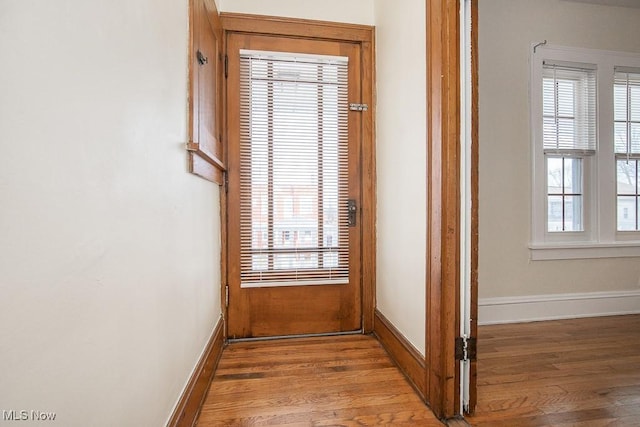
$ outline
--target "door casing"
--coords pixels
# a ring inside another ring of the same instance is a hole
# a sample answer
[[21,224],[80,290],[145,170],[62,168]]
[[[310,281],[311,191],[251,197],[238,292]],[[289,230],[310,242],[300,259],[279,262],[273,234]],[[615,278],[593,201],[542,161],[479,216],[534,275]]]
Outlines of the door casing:
[[[460,65],[460,0],[427,0],[426,12],[427,88],[427,220],[426,347],[425,398],[437,417],[446,419],[462,415],[460,404],[460,369],[455,357],[455,340],[460,330],[460,263],[461,257],[460,184],[460,129],[461,104]],[[471,7],[472,23],[471,34],[472,56],[471,62],[472,88],[471,135],[471,169],[470,173],[471,197],[471,257],[470,261],[471,301],[471,337],[477,337],[478,231],[478,111],[477,0],[472,0]],[[472,413],[476,400],[476,362],[471,362],[470,411]]]

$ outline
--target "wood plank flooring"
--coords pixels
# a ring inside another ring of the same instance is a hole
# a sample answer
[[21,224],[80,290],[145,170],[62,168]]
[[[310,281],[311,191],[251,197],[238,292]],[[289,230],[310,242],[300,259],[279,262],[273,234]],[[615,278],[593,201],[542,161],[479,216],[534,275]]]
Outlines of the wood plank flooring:
[[225,349],[197,423],[198,427],[219,426],[443,426],[423,403],[378,342],[372,337],[360,335],[345,336],[237,343],[231,344]]
[[476,426],[507,427],[548,426],[561,427],[640,426],[640,315],[578,319],[521,324],[485,326],[479,328],[478,352],[478,404],[476,415],[467,419],[469,423]]

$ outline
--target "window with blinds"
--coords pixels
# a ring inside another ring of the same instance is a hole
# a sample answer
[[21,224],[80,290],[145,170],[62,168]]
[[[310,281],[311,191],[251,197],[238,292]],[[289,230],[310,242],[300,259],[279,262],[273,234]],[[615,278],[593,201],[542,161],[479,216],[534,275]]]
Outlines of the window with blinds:
[[240,110],[241,287],[340,284],[349,282],[349,252],[347,199],[348,195],[348,59],[344,57],[240,50]]
[[543,65],[543,145],[545,153],[556,154],[582,155],[595,153],[596,147],[596,69],[574,67],[546,62]]
[[640,198],[640,177],[639,173],[640,147],[640,70],[616,67],[614,74],[614,147],[616,159],[617,191],[617,231],[640,231],[639,222]]
[[530,91],[531,104],[532,174],[531,260],[594,258],[599,257],[640,256],[640,54],[546,45],[542,43],[532,49]]
[[583,186],[584,156],[595,154],[596,147],[596,74],[594,69],[557,64],[545,62],[543,66],[543,146],[546,162],[547,202],[547,232],[572,232],[584,230],[584,195]]

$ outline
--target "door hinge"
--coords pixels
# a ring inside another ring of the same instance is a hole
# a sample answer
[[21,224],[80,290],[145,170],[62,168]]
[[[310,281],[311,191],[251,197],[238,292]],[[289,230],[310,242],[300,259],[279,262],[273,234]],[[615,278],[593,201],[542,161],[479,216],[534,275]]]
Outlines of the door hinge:
[[463,361],[470,361],[477,360],[477,341],[475,337],[461,336],[463,337],[457,337],[455,341],[455,356],[456,360]]
[[229,62],[228,55],[225,54],[224,59],[224,75],[226,79],[228,76],[228,66]]
[[361,112],[368,111],[368,106],[367,104],[357,103],[350,103],[349,105],[349,109],[352,111],[359,111]]
[[228,186],[229,182],[228,177],[228,171],[224,171],[223,174],[223,182],[224,190],[225,194],[228,193]]
[[229,305],[229,287],[227,284],[225,287],[225,307],[228,307]]

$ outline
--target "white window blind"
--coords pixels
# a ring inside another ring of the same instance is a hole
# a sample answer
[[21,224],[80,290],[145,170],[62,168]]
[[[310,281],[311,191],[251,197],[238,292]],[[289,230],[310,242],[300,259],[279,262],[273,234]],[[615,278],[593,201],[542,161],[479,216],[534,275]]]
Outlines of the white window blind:
[[546,154],[575,155],[594,154],[596,149],[596,69],[544,62],[543,67],[543,147]]
[[634,70],[621,67],[616,67],[614,75],[614,128],[615,152],[617,156],[622,155],[626,157],[640,157],[640,70]]
[[240,111],[241,271],[241,286],[248,287],[339,284],[347,283],[349,278],[349,255],[347,201],[348,193],[348,60],[342,57],[242,50],[240,56]]
[[640,231],[640,88],[640,70],[623,67],[616,67],[614,74],[614,147],[616,158],[617,195],[617,231]]

